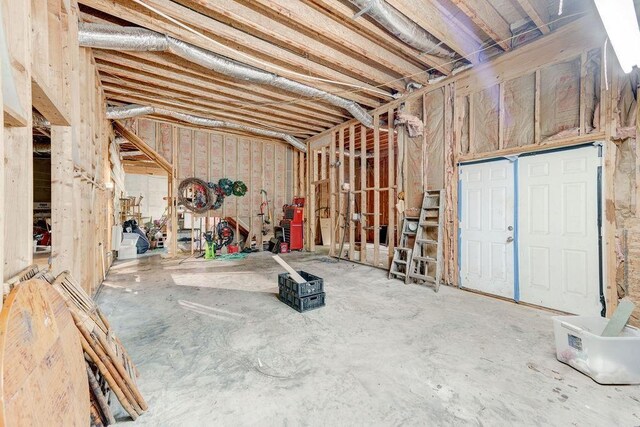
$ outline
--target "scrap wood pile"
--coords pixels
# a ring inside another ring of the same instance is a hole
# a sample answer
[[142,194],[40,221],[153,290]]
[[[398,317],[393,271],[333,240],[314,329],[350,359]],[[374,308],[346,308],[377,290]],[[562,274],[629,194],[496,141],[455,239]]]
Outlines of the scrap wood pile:
[[65,300],[78,329],[86,363],[87,380],[89,384],[91,411],[91,425],[96,426],[104,426],[116,423],[111,409],[109,399],[111,391],[115,394],[123,408],[134,420],[148,409],[147,404],[138,389],[135,380],[139,374],[121,342],[114,333],[108,321],[91,298],[73,278],[68,270],[55,277],[47,271],[40,271],[37,265],[32,265],[5,283],[3,294],[6,296],[12,288],[21,282],[34,278],[42,279],[50,283]]

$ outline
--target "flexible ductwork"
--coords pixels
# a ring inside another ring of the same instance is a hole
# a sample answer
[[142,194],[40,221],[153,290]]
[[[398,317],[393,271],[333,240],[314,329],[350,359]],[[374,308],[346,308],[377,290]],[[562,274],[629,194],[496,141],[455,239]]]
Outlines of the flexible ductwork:
[[349,1],[360,9],[359,14],[366,13],[400,40],[422,52],[444,58],[451,58],[455,56],[455,53],[446,49],[441,46],[441,42],[421,27],[394,8],[389,5],[383,0],[351,0]]
[[33,141],[33,152],[36,154],[51,154],[51,143]]
[[118,107],[107,107],[107,118],[115,120],[135,117],[143,115],[155,114],[170,117],[185,122],[204,127],[223,128],[237,130],[251,133],[263,136],[282,139],[300,151],[306,152],[306,145],[291,135],[280,132],[267,130],[233,123],[201,117],[149,106],[133,105]]
[[93,24],[81,23],[79,30],[79,41],[81,46],[101,49],[139,51],[168,51],[182,58],[222,74],[254,83],[268,85],[306,97],[325,100],[329,103],[347,110],[365,126],[370,128],[374,125],[372,118],[365,109],[355,102],[286,78],[237,62],[166,35],[142,28],[136,27],[122,27],[100,24]]

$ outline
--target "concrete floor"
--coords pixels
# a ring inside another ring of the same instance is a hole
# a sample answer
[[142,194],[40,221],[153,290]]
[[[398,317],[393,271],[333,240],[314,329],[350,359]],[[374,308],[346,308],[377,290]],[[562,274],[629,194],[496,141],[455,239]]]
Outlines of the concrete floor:
[[640,426],[640,386],[602,386],[555,359],[550,313],[447,287],[436,294],[431,289],[387,280],[385,271],[346,262],[328,263],[313,254],[290,254],[283,257],[296,268],[324,277],[328,306],[301,315],[276,299],[278,266],[266,252],[238,261],[162,261],[157,257],[115,264],[97,298],[142,374],[138,383],[151,408],[133,424],[142,426],[341,425],[557,425]]

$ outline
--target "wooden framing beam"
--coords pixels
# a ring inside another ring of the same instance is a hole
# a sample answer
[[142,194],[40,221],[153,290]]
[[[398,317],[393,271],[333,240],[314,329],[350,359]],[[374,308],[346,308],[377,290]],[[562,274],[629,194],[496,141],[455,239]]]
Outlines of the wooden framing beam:
[[506,51],[510,50],[510,43],[512,35],[509,24],[502,17],[488,0],[450,0],[454,4],[466,15],[501,48]]
[[169,174],[173,174],[173,166],[158,153],[150,147],[140,138],[128,129],[118,121],[113,121],[114,130],[134,145],[137,149],[141,151]]
[[31,79],[32,101],[33,105],[52,125],[69,126],[70,122],[69,115],[62,100],[58,99],[58,97],[39,74],[32,69]]
[[204,114],[223,120],[235,122],[241,120],[250,125],[257,126],[270,126],[267,122],[271,119],[274,127],[278,126],[281,131],[290,133],[311,134],[315,132],[324,130],[327,126],[306,125],[301,121],[296,120],[282,119],[275,114],[271,115],[257,111],[241,110],[231,107],[224,107],[220,108],[220,104],[197,96],[191,95],[187,92],[170,89],[164,89],[150,85],[146,85],[104,78],[103,85],[105,92],[139,97],[166,103],[172,102],[186,110],[196,111],[200,110]]
[[[376,45],[355,31],[341,26],[341,22],[333,20],[315,9],[301,3],[270,1],[260,3],[262,9],[257,11],[255,0],[243,4],[235,2],[224,2],[222,6],[214,1],[178,0],[178,2],[205,15],[220,20],[231,26],[236,27],[281,47],[293,50],[299,55],[308,57],[318,62],[341,70],[345,73],[358,64],[369,65],[384,71],[391,75],[395,73],[400,76],[419,72],[421,68],[412,61],[407,60],[395,50],[387,50],[384,46]],[[263,12],[278,10],[276,16]],[[353,55],[359,55],[359,61],[354,61]],[[364,50],[368,55],[361,55]],[[304,25],[300,20],[304,17]],[[339,68],[339,62],[344,65]],[[423,76],[423,83],[427,83]]]
[[412,0],[386,0],[390,5],[415,22],[435,37],[443,42],[460,55],[468,60],[472,63],[477,63],[481,43],[462,31],[459,23],[454,22],[444,11],[438,8],[437,2]]
[[[360,84],[380,84],[397,77],[371,67],[358,66],[354,63],[350,71],[351,75],[343,74],[323,65],[309,60],[292,52],[274,45],[266,41],[235,29],[219,21],[211,19],[192,10],[166,0],[146,0],[148,4],[169,15],[177,18],[224,45],[260,60],[270,62],[296,72],[303,70],[307,74],[328,79],[345,81]],[[227,57],[234,55],[231,51],[209,42],[155,14],[150,14],[148,10],[138,5],[125,0],[113,0],[107,4],[100,0],[81,0],[81,3],[102,12],[114,15],[140,26],[169,35],[199,47]],[[323,90],[332,91],[343,89],[343,87],[317,81],[311,85]],[[240,61],[264,70],[265,64],[244,58]],[[399,83],[392,83],[389,88],[402,91],[405,87]],[[287,77],[305,84],[310,82],[306,79],[301,79],[292,75]],[[338,63],[335,68],[340,69]]]
[[550,32],[550,29],[548,24],[549,18],[549,14],[547,9],[546,0],[516,0],[517,2],[536,25],[544,35]]
[[[160,53],[144,52],[113,52],[96,50],[95,55],[100,64],[107,63],[111,66],[130,72],[139,71],[142,75],[165,76],[179,82],[185,82],[218,93],[244,100],[243,105],[251,107],[258,105],[263,106],[278,105],[301,114],[327,115],[336,117],[341,120],[351,117],[337,106],[322,104],[308,100],[298,100],[290,94],[279,91],[274,88],[257,86],[231,80],[207,70],[195,68],[190,64],[170,55]],[[357,98],[357,102],[365,106],[376,106],[380,103],[364,97],[360,97],[356,95],[351,98]]]

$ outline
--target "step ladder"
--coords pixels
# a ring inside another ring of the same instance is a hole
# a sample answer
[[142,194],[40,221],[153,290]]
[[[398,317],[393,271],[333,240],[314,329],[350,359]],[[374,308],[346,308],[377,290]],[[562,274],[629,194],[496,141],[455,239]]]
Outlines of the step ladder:
[[406,283],[416,283],[428,285],[432,285],[437,293],[441,281],[443,249],[442,250],[444,206],[443,190],[425,191],[414,244],[405,279]]
[[394,247],[394,253],[390,268],[388,275],[388,279],[397,278],[405,282],[412,251],[411,247],[412,240],[414,240],[418,229],[419,218],[415,217],[405,217],[403,221],[402,229],[398,247]]

